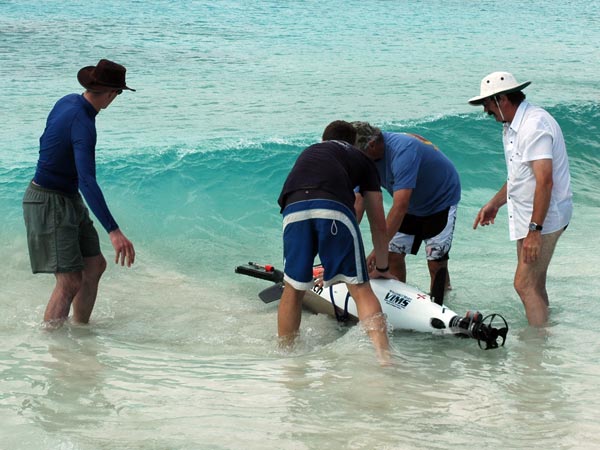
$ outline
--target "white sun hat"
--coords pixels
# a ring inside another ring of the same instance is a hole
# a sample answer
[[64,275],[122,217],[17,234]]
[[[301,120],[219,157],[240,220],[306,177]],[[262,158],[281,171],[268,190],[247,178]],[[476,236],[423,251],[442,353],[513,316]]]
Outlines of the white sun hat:
[[480,87],[480,95],[469,99],[468,102],[473,105],[477,105],[482,104],[484,99],[496,95],[509,93],[519,91],[528,86],[532,82],[528,81],[522,83],[518,83],[514,76],[510,73],[506,72],[495,72],[488,75],[482,79]]

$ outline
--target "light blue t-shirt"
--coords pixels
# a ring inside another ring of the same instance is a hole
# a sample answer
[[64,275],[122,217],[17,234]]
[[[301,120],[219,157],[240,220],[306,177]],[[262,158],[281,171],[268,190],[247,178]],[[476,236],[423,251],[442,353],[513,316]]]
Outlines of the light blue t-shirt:
[[420,136],[412,134],[384,132],[385,153],[383,158],[376,162],[382,185],[392,196],[394,191],[402,189],[413,189],[407,213],[418,216],[427,216],[441,211],[453,205],[457,205],[461,197],[461,189],[459,176],[452,162],[436,147],[430,142]]

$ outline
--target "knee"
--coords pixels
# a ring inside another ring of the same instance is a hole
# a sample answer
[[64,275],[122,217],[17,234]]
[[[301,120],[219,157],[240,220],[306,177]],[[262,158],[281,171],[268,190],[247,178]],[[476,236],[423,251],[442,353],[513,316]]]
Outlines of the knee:
[[517,281],[515,278],[513,285],[513,286],[519,297],[523,298],[525,294],[525,293],[521,286]]
[[105,258],[101,255],[100,255],[97,268],[97,272],[99,275],[100,276],[104,273],[107,267],[107,262]]
[[527,278],[516,275],[513,284],[515,290],[521,298],[528,296],[532,291],[535,291],[535,287],[531,280],[527,279]]
[[523,290],[525,285],[522,280],[517,273],[514,278],[513,282],[513,286],[516,292],[520,294]]
[[72,273],[64,274],[59,278],[58,286],[64,291],[67,296],[71,298],[75,296],[80,289],[82,284],[83,277],[81,272],[76,272]]
[[107,263],[105,259],[101,253],[99,256],[90,259],[86,265],[85,269],[85,273],[86,277],[98,280],[102,275],[105,271],[107,267]]

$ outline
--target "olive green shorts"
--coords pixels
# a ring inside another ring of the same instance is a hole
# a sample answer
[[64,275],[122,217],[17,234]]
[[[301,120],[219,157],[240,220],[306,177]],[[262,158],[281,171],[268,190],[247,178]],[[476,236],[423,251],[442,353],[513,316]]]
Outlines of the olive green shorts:
[[23,209],[31,266],[33,273],[53,273],[81,271],[84,267],[83,258],[96,256],[101,253],[98,234],[89,216],[88,210],[79,194],[69,195],[56,191],[43,188],[30,182],[23,199]]

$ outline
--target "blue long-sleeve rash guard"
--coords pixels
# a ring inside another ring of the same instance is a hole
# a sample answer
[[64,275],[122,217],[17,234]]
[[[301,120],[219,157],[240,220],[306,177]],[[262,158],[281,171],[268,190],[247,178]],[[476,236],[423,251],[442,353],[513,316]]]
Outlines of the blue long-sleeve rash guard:
[[45,130],[40,139],[39,158],[34,179],[35,183],[45,188],[59,191],[71,195],[81,192],[92,212],[109,233],[119,227],[109,210],[101,190],[96,180],[95,152],[96,138],[95,118],[98,112],[82,95],[70,94],[58,100],[48,117]]

